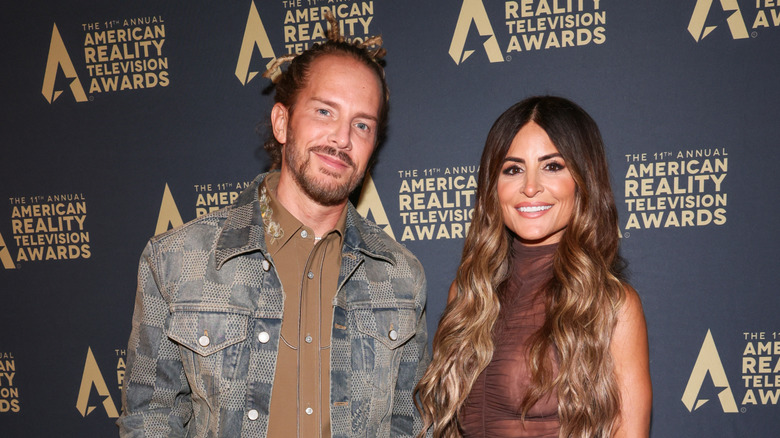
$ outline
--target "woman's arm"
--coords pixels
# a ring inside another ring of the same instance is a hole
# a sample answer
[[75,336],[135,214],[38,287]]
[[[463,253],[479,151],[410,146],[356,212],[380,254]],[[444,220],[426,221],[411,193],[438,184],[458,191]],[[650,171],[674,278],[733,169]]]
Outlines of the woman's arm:
[[627,285],[625,301],[619,312],[618,319],[610,346],[610,350],[614,361],[615,373],[621,397],[621,414],[617,430],[613,437],[620,438],[649,437],[650,419],[652,403],[652,391],[649,367],[649,357],[647,331],[646,323],[639,296],[633,288]]

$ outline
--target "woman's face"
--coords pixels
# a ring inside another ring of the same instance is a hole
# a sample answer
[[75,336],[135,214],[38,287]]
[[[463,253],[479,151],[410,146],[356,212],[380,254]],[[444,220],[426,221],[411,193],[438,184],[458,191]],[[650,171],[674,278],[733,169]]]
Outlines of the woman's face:
[[503,162],[497,185],[498,197],[505,225],[518,236],[522,243],[529,246],[549,244],[559,242],[562,235],[572,216],[576,194],[576,184],[569,171],[567,165],[545,131],[534,122],[529,122],[520,129],[514,138]]

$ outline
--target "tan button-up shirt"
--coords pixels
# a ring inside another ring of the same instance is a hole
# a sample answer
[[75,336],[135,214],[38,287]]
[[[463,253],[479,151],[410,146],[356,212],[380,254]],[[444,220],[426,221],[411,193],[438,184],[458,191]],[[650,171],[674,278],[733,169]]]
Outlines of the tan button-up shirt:
[[334,229],[317,239],[312,229],[304,225],[285,209],[275,198],[279,177],[279,173],[271,173],[262,184],[266,189],[272,214],[270,219],[277,223],[282,232],[275,237],[266,229],[266,244],[279,276],[285,293],[281,337],[271,399],[268,432],[269,438],[306,437],[330,438],[330,348],[333,312],[333,300],[336,294],[341,260],[341,250],[346,221],[346,208]]

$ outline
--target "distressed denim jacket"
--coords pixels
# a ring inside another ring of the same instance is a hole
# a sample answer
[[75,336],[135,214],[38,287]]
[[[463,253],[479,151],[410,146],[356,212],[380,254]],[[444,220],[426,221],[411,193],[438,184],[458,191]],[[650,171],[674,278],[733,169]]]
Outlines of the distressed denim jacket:
[[[141,258],[134,314],[128,348],[122,414],[118,422],[121,437],[266,437],[282,318],[284,293],[273,260],[266,250],[257,189],[265,174],[259,175],[230,207],[206,215],[150,240]],[[337,294],[334,299],[331,353],[330,416],[333,437],[413,437],[422,427],[411,395],[429,360],[425,313],[426,289],[424,270],[416,258],[374,224],[360,216],[349,203]]]

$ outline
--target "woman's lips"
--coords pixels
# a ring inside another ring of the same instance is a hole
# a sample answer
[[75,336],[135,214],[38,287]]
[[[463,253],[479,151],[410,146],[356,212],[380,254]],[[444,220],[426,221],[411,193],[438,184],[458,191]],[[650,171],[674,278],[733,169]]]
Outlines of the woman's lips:
[[554,206],[551,204],[535,204],[533,205],[520,205],[515,208],[522,216],[530,218],[535,218],[543,215]]

